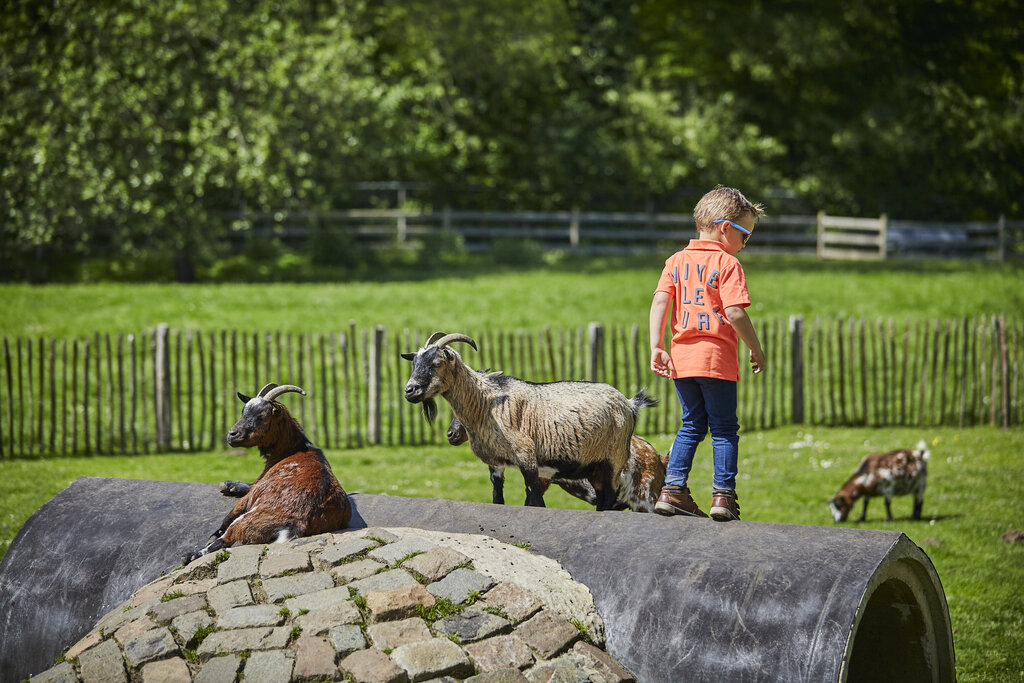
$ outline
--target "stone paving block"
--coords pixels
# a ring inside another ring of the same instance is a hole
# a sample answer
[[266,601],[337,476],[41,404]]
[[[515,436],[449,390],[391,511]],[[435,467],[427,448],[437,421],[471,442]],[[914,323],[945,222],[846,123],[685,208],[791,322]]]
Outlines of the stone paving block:
[[636,677],[627,670],[605,651],[589,643],[582,641],[577,641],[572,650],[580,659],[585,666],[596,671],[608,683],[624,683],[636,681]]
[[248,582],[243,579],[213,586],[207,593],[207,603],[218,613],[236,607],[254,604],[254,599]]
[[423,681],[440,676],[451,675],[459,678],[463,678],[474,673],[473,666],[463,649],[448,639],[438,638],[431,640],[404,645],[397,648],[391,653],[392,660],[406,671],[411,681]]
[[[282,576],[292,573],[309,571],[312,567],[308,552],[300,550],[287,549],[287,546],[282,546],[288,550],[270,551],[261,560],[259,573],[263,579]],[[280,546],[271,546],[275,549]]]
[[378,650],[371,648],[356,651],[341,660],[339,667],[358,681],[362,683],[405,683],[409,680],[406,671],[394,663],[389,657]]
[[369,577],[351,582],[348,586],[364,596],[374,591],[391,590],[415,584],[419,585],[415,578],[407,572],[401,569],[392,569]]
[[529,618],[541,610],[543,605],[535,595],[520,585],[512,582],[503,582],[490,589],[478,605],[482,608],[489,607],[499,609],[506,614],[513,623],[518,623]]
[[102,618],[94,630],[109,634],[114,632],[129,622],[135,621],[145,616],[154,605],[159,604],[159,599],[154,599],[138,606],[127,610],[122,606],[116,608]]
[[176,617],[183,614],[205,608],[207,604],[205,595],[198,594],[172,599],[166,602],[161,602],[153,607],[149,612],[157,622],[164,623],[170,622]]
[[259,650],[265,638],[271,634],[272,628],[251,628],[226,631],[221,631],[212,633],[206,637],[197,649],[197,654],[202,660],[222,653],[232,653],[244,650]]
[[368,527],[363,529],[351,532],[352,536],[374,539],[378,539],[384,543],[392,543],[399,540],[399,537],[385,528],[381,527]]
[[201,610],[181,615],[175,618],[172,622],[173,628],[177,631],[177,635],[187,644],[195,635],[198,630],[212,625],[214,621],[210,615],[204,611]]
[[170,632],[167,628],[156,628],[148,631],[127,642],[124,646],[125,656],[130,666],[137,667],[145,663],[179,653],[179,649]]
[[481,593],[493,587],[496,583],[490,577],[476,571],[468,569],[456,569],[442,579],[427,586],[429,592],[439,598],[445,598],[458,605],[469,599],[471,593],[477,592]]
[[171,575],[176,583],[206,579],[216,575],[218,562],[215,554],[207,554],[194,560],[181,570],[172,573]]
[[381,621],[405,618],[413,615],[419,606],[430,608],[435,602],[435,598],[419,582],[391,590],[375,591],[366,595],[366,609],[372,621]]
[[295,617],[294,621],[305,633],[316,635],[320,634],[339,624],[353,624],[362,620],[362,615],[352,601],[332,608],[313,610]]
[[153,629],[157,628],[157,624],[147,616],[142,617],[127,623],[120,627],[113,635],[114,639],[123,647],[129,642],[141,634]]
[[593,683],[590,674],[574,656],[566,656],[547,662],[541,662],[526,673],[527,680],[531,683]]
[[347,561],[370,549],[379,546],[377,542],[365,538],[353,537],[345,537],[341,540],[328,545],[314,555],[322,563],[329,566],[334,566]]
[[335,661],[336,652],[332,645],[324,638],[303,634],[297,640],[295,644],[295,661],[293,673],[293,677],[301,679],[310,678],[332,678],[338,671]]
[[304,610],[310,611],[336,608],[352,604],[350,592],[347,587],[333,587],[286,599],[284,604],[294,616]]
[[337,652],[342,655],[346,655],[357,650],[364,649],[367,645],[361,627],[354,625],[343,625],[331,628],[328,633],[328,639]]
[[217,579],[211,578],[202,580],[181,582],[170,586],[165,590],[163,597],[170,594],[180,593],[184,595],[191,595],[203,593],[208,593],[211,589],[217,585]]
[[252,653],[245,663],[243,673],[243,680],[247,683],[287,683],[291,681],[294,664],[294,653],[278,649],[255,652]]
[[465,650],[475,663],[477,668],[482,672],[494,671],[507,668],[524,669],[532,665],[534,661],[534,657],[528,645],[515,634],[497,636],[466,645]]
[[372,576],[377,573],[386,566],[371,559],[364,559],[349,563],[339,565],[331,570],[331,574],[339,584],[345,584]]
[[165,576],[145,586],[135,593],[129,603],[133,608],[154,599],[160,599],[166,590],[171,586],[174,581],[174,576]]
[[452,549],[443,547],[435,547],[402,563],[403,567],[416,572],[431,581],[436,581],[442,578],[457,568],[470,562],[470,558]]
[[71,660],[76,659],[85,651],[102,642],[102,636],[97,632],[92,632],[84,638],[80,640],[67,650],[65,654],[65,660]]
[[506,668],[484,673],[464,679],[464,683],[528,683],[528,679],[520,670],[512,668]]
[[196,683],[234,683],[242,661],[241,657],[234,655],[229,655],[221,657],[214,657],[204,664],[199,670],[193,680]]
[[581,636],[578,629],[563,618],[552,614],[547,611],[542,611],[518,627],[515,633],[520,637],[544,659],[549,659],[563,652]]
[[422,538],[411,536],[395,542],[384,545],[369,551],[367,555],[371,558],[391,566],[395,564],[400,560],[412,553],[421,553],[437,547],[436,545]]
[[368,626],[366,630],[373,646],[381,650],[392,650],[403,645],[430,639],[433,637],[425,621],[417,616],[407,619],[386,622]]
[[334,579],[325,572],[308,572],[285,577],[266,579],[262,581],[262,588],[270,602],[278,602],[290,596],[297,596],[334,587]]
[[508,632],[512,630],[510,622],[498,616],[470,607],[454,615],[438,620],[434,625],[434,630],[447,635],[451,634],[457,636],[461,642],[466,643]]
[[220,614],[217,619],[217,627],[224,630],[267,626],[278,626],[284,623],[285,617],[281,612],[282,608],[277,605],[262,604],[232,608]]
[[[325,533],[310,537],[304,537],[293,541],[289,544],[292,548],[299,549],[309,552],[315,552],[320,550],[331,542],[331,534]],[[271,548],[275,547],[272,544]]]
[[235,580],[255,576],[258,571],[260,556],[262,552],[262,546],[255,546],[251,545],[228,548],[230,555],[227,560],[220,563],[217,568],[217,580],[220,584]]
[[38,683],[77,683],[78,679],[74,669],[70,663],[63,662],[31,678],[31,681]]
[[145,664],[141,670],[142,683],[191,683],[192,679],[188,666],[183,658],[175,657]]
[[81,671],[82,679],[89,682],[120,683],[127,681],[127,676],[121,651],[114,640],[108,639],[99,645],[83,653],[79,659],[79,664]]

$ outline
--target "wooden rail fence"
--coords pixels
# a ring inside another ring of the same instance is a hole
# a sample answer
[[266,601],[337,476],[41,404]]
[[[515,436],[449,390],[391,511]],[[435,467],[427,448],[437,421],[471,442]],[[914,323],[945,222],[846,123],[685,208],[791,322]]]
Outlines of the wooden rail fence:
[[[252,394],[268,381],[301,385],[309,396],[285,399],[314,442],[325,448],[351,448],[369,444],[442,444],[450,413],[442,400],[436,424],[428,425],[402,395],[411,367],[398,353],[416,349],[433,330],[389,331],[382,327],[359,328],[353,324],[337,332],[293,333],[231,330],[209,331],[158,329],[74,339],[4,338],[0,393],[0,458],[15,458],[201,450],[224,447],[224,435],[241,411],[235,391]],[[822,317],[761,320],[756,324],[768,357],[767,372],[754,378],[744,362],[739,387],[740,422],[746,431],[792,424],[851,426],[1020,425],[1024,420],[1021,375],[1024,329],[1018,316],[903,321]],[[530,380],[585,379],[608,382],[630,396],[644,386],[660,403],[641,412],[638,435],[674,433],[680,415],[672,384],[650,373],[645,329],[594,324],[566,329],[465,331],[476,339],[481,352],[463,349],[466,362]]]

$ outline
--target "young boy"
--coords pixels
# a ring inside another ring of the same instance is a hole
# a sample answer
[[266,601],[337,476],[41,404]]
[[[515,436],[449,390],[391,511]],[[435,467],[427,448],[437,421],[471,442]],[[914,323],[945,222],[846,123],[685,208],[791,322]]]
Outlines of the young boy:
[[[766,359],[753,326],[744,309],[750,304],[743,270],[735,255],[743,249],[764,207],[750,202],[736,189],[719,186],[702,197],[693,210],[699,237],[667,260],[652,301],[649,321],[652,370],[659,375],[673,379],[682,408],[682,424],[671,448],[666,481],[654,510],[661,514],[707,517],[692,499],[687,482],[696,449],[711,428],[715,479],[710,516],[717,521],[740,519],[735,489],[738,455],[737,384],[739,378],[738,337],[750,348],[750,360],[754,374],[762,372]],[[665,350],[663,340],[670,304],[673,310],[670,353]]]

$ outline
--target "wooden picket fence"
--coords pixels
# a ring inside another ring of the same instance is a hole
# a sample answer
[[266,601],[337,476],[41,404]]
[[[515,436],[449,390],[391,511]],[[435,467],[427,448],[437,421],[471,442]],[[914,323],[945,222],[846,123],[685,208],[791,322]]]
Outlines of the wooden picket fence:
[[[236,391],[252,395],[268,381],[301,385],[309,395],[284,398],[313,441],[324,448],[351,448],[371,444],[400,445],[443,444],[450,413],[442,400],[437,422],[428,426],[416,407],[403,400],[403,389],[412,366],[398,354],[418,348],[433,330],[387,331],[384,327],[360,328],[351,323],[345,331],[305,333],[171,330],[166,326],[137,333],[95,335],[85,339],[4,338],[0,394],[0,457],[13,458],[203,450],[224,447],[224,435],[241,412]],[[1000,316],[913,321],[871,320],[828,317],[761,320],[756,324],[768,357],[766,373],[755,377],[743,362],[739,394],[739,419],[747,432],[791,424],[851,426],[1021,425],[1024,415],[1020,378],[1024,333],[1019,317]],[[660,404],[641,412],[638,435],[667,434],[677,429],[679,409],[672,384],[650,373],[646,328],[591,324],[586,327],[552,330],[467,330],[480,348],[459,347],[468,363],[534,381],[584,379],[611,383],[629,396],[645,386]]]

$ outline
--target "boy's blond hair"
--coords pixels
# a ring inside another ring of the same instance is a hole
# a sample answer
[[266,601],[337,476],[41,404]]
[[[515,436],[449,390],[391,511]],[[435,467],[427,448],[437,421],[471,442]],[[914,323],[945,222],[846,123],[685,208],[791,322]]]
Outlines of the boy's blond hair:
[[725,219],[730,221],[740,219],[745,214],[749,213],[754,217],[755,223],[764,213],[764,205],[751,203],[738,189],[726,187],[720,185],[705,194],[696,205],[693,213],[698,231],[710,229],[715,220]]

